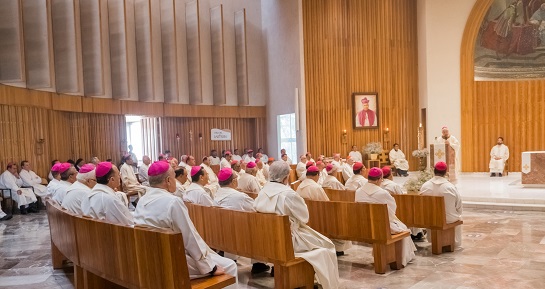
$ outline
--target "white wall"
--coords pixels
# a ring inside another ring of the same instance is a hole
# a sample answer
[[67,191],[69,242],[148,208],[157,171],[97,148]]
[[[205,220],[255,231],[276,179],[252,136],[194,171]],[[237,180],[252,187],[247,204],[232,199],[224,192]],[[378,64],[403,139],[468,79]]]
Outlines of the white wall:
[[429,144],[437,136],[441,136],[441,127],[445,125],[449,127],[451,134],[461,140],[461,95],[460,72],[460,51],[463,34],[467,20],[476,0],[418,0],[418,31],[420,108],[427,108],[427,132],[426,136]]
[[297,150],[299,156],[306,148],[306,122],[305,118],[303,56],[302,23],[301,0],[261,0],[262,8],[264,48],[266,53],[268,87],[267,114],[268,155],[278,158],[279,154],[277,127],[277,116],[283,114],[294,113],[296,108],[295,97],[295,89],[299,88],[300,102],[300,124],[300,129],[297,133]]

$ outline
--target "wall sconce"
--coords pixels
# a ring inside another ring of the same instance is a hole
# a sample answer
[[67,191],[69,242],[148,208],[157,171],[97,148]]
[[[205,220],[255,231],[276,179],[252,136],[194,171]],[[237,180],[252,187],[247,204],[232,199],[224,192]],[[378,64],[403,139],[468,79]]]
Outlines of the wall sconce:
[[342,132],[342,136],[341,141],[342,144],[347,144],[347,132],[345,128]]
[[203,140],[202,133],[199,133],[199,141],[202,141]]
[[176,139],[179,143],[180,140],[180,136],[179,133],[176,133]]
[[37,141],[37,143],[41,144],[45,143],[45,139],[41,138],[40,137]]
[[385,143],[385,147],[389,147],[390,139],[389,134],[390,132],[388,127],[386,128],[385,129],[383,133],[384,134],[383,138]]

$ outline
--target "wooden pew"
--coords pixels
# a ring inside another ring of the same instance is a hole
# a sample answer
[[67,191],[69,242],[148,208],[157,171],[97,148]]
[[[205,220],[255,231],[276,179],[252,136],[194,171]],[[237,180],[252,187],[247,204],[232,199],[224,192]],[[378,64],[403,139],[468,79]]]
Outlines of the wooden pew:
[[351,190],[339,190],[328,188],[324,188],[324,190],[328,197],[330,201],[338,201],[351,202],[355,202],[355,191]]
[[386,266],[389,265],[391,269],[398,270],[402,268],[402,239],[409,236],[410,232],[404,232],[397,234],[391,234],[388,213],[386,204],[375,204],[348,202],[328,201],[319,201],[305,200],[309,213],[309,220],[308,225],[317,231],[328,237],[333,239],[348,240],[369,243],[373,245],[373,250],[375,273],[383,275],[386,271]]
[[442,254],[442,252],[453,252],[455,243],[455,230],[456,226],[463,225],[463,220],[448,224],[446,222],[446,213],[444,200],[443,196],[402,195],[393,195],[396,201],[397,207],[396,215],[403,223],[409,227],[413,227],[426,228],[430,230],[432,249],[432,254]]
[[340,182],[344,185],[345,183],[345,181],[343,177],[342,172],[337,172],[336,171],[335,176],[339,181]]
[[314,269],[308,262],[301,258],[296,258],[294,254],[290,226],[289,217],[270,214],[229,210],[219,207],[206,207],[191,203],[186,203],[192,220],[200,234],[210,247],[234,254],[274,264],[275,288],[289,289],[294,288],[303,288],[312,289],[314,282]]
[[290,187],[295,191],[297,191],[298,186],[302,183],[300,182],[302,181],[298,180],[292,183],[290,183]]
[[222,288],[235,283],[236,277],[226,275],[190,280],[187,265],[182,235],[168,230],[152,228],[130,227],[111,224],[103,221],[80,217],[70,214],[51,202],[47,202],[47,209],[51,233],[54,266],[62,265],[62,259],[68,259],[74,263],[76,288],[96,289],[101,288],[171,288],[191,288],[195,289],[206,288]]
[[[297,176],[295,168],[291,168],[290,171],[289,177],[288,179],[289,183],[293,183],[293,182],[297,181]],[[294,165],[289,165],[292,166]]]

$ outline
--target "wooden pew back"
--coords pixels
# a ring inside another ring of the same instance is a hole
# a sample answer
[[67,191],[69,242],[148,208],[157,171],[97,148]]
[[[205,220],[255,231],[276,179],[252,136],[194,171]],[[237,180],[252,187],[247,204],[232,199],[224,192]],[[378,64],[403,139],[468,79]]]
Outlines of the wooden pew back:
[[330,202],[305,200],[309,213],[309,220],[308,225],[317,231],[331,238],[345,240],[350,240],[371,243],[389,243],[391,238],[388,213],[386,204],[375,204],[348,202],[328,201]]
[[397,208],[396,215],[405,225],[412,227],[418,227],[434,229],[442,229],[446,224],[446,213],[444,200],[444,196],[433,196],[411,195],[394,195],[394,199],[396,200]]
[[79,265],[80,263],[77,246],[75,246],[76,242],[76,230],[74,222],[74,215],[62,210],[59,205],[49,202],[49,204],[46,208],[47,212],[50,229],[51,242],[53,246],[53,265],[55,269],[61,268],[63,260],[71,260],[75,265]]
[[355,191],[349,190],[339,190],[328,188],[324,188],[324,190],[328,197],[330,201],[354,202],[355,202]]
[[237,211],[216,207],[207,207],[191,203],[186,203],[192,219],[199,233],[210,247],[231,253],[273,263],[286,263],[295,259],[291,237],[290,225],[288,216],[280,216],[273,214],[269,214]]

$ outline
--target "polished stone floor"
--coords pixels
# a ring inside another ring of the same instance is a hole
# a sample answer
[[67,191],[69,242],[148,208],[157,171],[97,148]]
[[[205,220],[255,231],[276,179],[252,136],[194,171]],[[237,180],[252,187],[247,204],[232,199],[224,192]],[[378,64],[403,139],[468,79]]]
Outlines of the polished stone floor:
[[[363,245],[356,245],[338,260],[341,280],[341,288],[525,288],[545,288],[545,216],[544,212],[465,209],[464,214],[463,237],[463,248],[452,253],[447,253],[437,256],[431,254],[430,244],[426,242],[416,242],[418,250],[416,259],[404,269],[397,271],[390,271],[383,275],[374,274],[370,247]],[[23,288],[27,289],[72,288],[73,275],[70,271],[55,270],[51,268],[48,222],[44,211],[40,213],[23,216],[17,214],[12,220],[0,222],[0,288]],[[242,257],[239,261],[239,288],[274,288],[273,278],[265,274],[251,277],[249,260]]]

